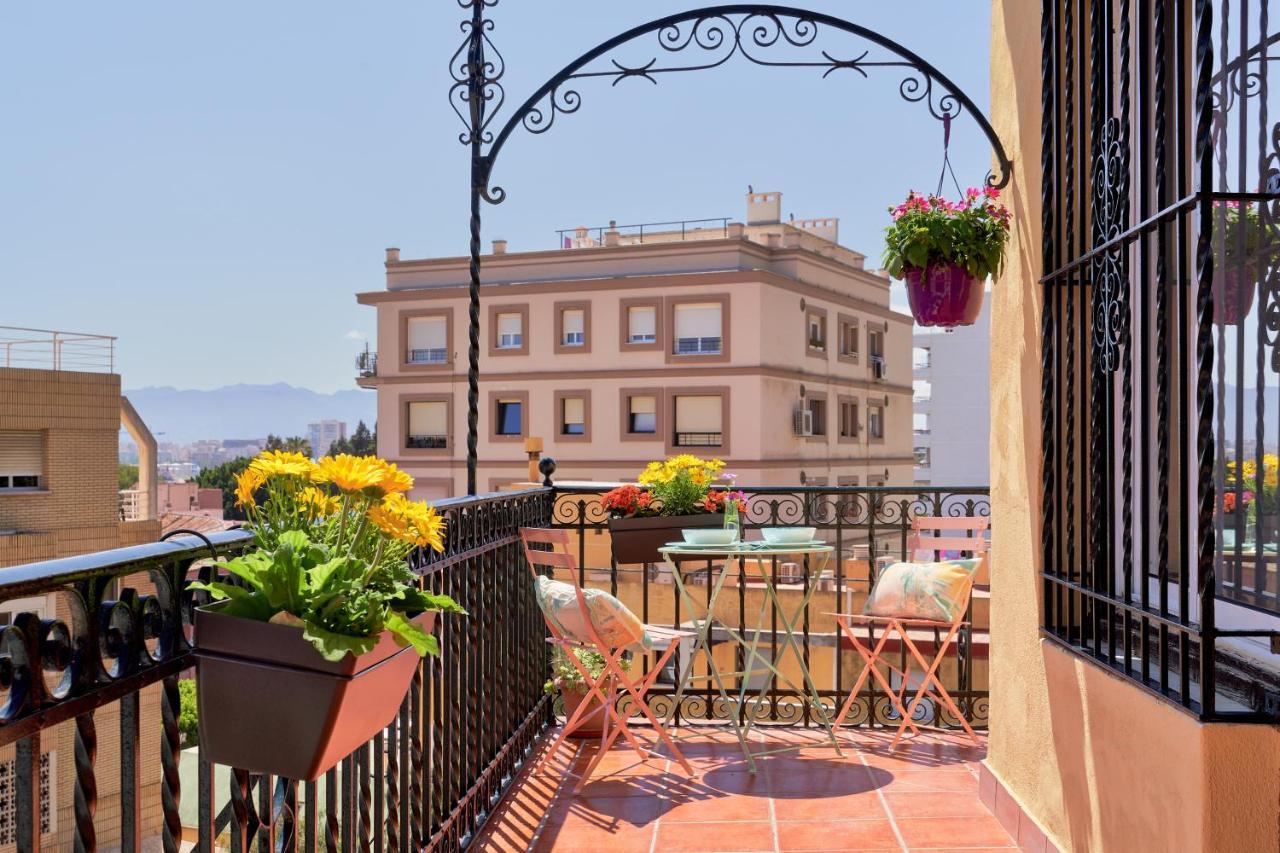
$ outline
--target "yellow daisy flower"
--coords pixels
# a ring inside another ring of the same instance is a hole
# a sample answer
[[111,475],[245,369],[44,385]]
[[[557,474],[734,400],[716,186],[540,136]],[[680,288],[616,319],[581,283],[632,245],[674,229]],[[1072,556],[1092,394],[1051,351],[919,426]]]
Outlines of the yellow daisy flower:
[[319,519],[338,513],[341,504],[338,499],[313,486],[308,486],[298,493],[298,502],[310,519]]
[[379,485],[386,494],[408,492],[413,486],[414,481],[411,475],[397,467],[395,463],[391,463],[378,459],[382,466],[382,478]]
[[250,468],[259,472],[265,477],[282,476],[293,476],[310,477],[314,468],[314,463],[301,453],[280,451],[265,451],[257,456],[250,464]]
[[236,477],[236,505],[248,509],[256,508],[255,492],[266,482],[266,476],[259,470],[249,467]]
[[380,495],[385,474],[383,467],[386,463],[372,457],[359,457],[346,454],[322,458],[316,466],[311,476],[312,481],[317,484],[331,483],[344,493],[354,493],[377,490]]

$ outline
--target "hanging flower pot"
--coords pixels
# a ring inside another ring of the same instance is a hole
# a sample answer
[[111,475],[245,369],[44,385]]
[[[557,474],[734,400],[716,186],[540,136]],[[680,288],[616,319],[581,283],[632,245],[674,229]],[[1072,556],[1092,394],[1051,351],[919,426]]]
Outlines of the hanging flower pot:
[[237,479],[236,495],[254,530],[256,549],[215,567],[228,573],[226,579],[204,576],[188,586],[214,600],[196,609],[194,632],[202,758],[241,769],[301,780],[313,780],[392,722],[422,656],[438,652],[432,631],[437,611],[464,613],[451,598],[422,591],[405,560],[414,548],[442,549],[443,521],[431,505],[406,499],[413,478],[381,459],[341,455],[314,462],[297,453],[269,452],[259,455]]
[[984,284],[972,276],[958,263],[935,264],[927,269],[911,267],[904,270],[908,299],[912,314],[918,325],[950,328],[975,323],[982,307],[984,298]]
[[1263,228],[1258,205],[1233,201],[1214,201],[1213,230],[1214,267],[1213,288],[1215,322],[1224,325],[1239,325],[1250,312],[1253,306],[1257,286]]
[[1252,309],[1255,298],[1257,275],[1256,265],[1251,264],[1218,269],[1214,273],[1214,319],[1219,323],[1232,326],[1239,325]]
[[902,204],[890,209],[893,221],[886,231],[885,267],[893,277],[905,279],[912,314],[919,325],[949,328],[973,324],[981,311],[985,279],[1000,275],[1009,232],[1009,212],[998,200],[999,190],[989,187],[984,189],[970,188],[962,201],[951,202],[939,196],[925,196],[913,191]]

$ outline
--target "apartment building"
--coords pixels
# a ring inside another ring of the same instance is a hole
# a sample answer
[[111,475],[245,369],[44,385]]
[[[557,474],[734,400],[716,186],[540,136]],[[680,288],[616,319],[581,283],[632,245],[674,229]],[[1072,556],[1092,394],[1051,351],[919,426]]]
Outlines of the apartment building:
[[[480,376],[479,488],[492,489],[526,477],[525,438],[538,436],[557,463],[560,480],[629,480],[650,460],[681,451],[724,458],[743,484],[907,484],[912,480],[910,318],[890,309],[888,276],[865,268],[865,256],[839,244],[837,219],[782,220],[781,193],[748,193],[746,220],[574,229],[555,250],[512,253],[501,240],[483,260]],[[377,369],[363,371],[358,384],[378,391],[378,452],[413,473],[425,498],[465,492],[467,371],[468,263],[466,258],[401,259],[399,249],[387,249],[385,289],[357,294],[357,301],[377,309]]]
[[[162,531],[157,513],[156,442],[121,390],[121,378],[114,370],[114,338],[0,326],[0,575],[12,566],[157,541]],[[75,724],[66,723],[45,731],[40,742],[41,823],[46,847],[72,850],[74,832]],[[119,845],[120,777],[99,773],[96,818],[100,845]],[[8,625],[18,612],[34,612],[77,629],[68,595],[0,601],[0,625]],[[0,748],[0,849],[15,843],[14,747]],[[121,427],[127,429],[139,452],[140,481],[125,508],[118,492],[118,446]],[[118,754],[119,706],[109,705],[95,712],[98,748],[108,755]],[[140,805],[144,835],[155,837],[161,833],[160,779],[145,782]],[[143,691],[140,706],[142,732],[160,725],[159,684]],[[134,575],[121,583],[144,594],[154,592],[146,575]],[[159,739],[142,744],[142,760],[158,760]]]
[[327,455],[332,444],[347,438],[347,424],[343,421],[335,419],[325,419],[308,424],[308,440],[310,444],[313,459],[318,459]]
[[990,293],[974,325],[947,330],[920,327],[913,334],[913,435],[915,460],[914,475],[916,485],[971,486],[989,486],[990,392]]

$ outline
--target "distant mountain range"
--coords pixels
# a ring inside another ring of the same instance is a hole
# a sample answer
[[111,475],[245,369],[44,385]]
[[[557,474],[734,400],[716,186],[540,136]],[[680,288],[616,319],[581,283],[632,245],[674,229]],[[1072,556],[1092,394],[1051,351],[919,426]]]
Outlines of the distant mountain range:
[[202,439],[260,438],[270,433],[282,436],[307,435],[307,424],[322,419],[339,419],[347,422],[349,434],[361,419],[373,430],[376,416],[376,393],[355,389],[326,394],[281,383],[268,385],[237,384],[209,390],[183,390],[165,386],[134,389],[124,392],[159,441],[185,444]]

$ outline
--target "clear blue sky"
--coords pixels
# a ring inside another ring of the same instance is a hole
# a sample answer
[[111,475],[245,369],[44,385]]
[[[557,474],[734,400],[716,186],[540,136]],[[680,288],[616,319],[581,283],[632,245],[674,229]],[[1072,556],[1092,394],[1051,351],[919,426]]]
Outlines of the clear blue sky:
[[[463,254],[467,237],[467,155],[456,139],[461,127],[446,101],[448,58],[458,46],[461,12],[452,0],[385,0],[372,4],[309,1],[6,3],[0,11],[0,324],[117,334],[125,386],[213,387],[238,382],[286,382],[325,391],[353,387],[352,356],[373,329],[373,311],[355,304],[353,293],[382,287],[382,248],[400,245],[406,257]],[[886,207],[912,188],[933,189],[940,164],[941,125],[898,97],[899,69],[872,70],[870,80],[840,71],[823,80],[813,70],[762,70],[737,59],[719,70],[666,77],[657,87],[642,80],[583,84],[583,108],[540,137],[518,132],[502,154],[494,180],[510,192],[503,206],[486,208],[485,240],[507,238],[513,251],[554,246],[554,230],[577,225],[743,215],[745,186],[784,192],[784,215],[841,217],[842,241],[878,259]],[[662,0],[641,3],[502,0],[493,38],[506,59],[508,109],[577,54],[625,28],[695,4]],[[989,7],[985,0],[893,2],[810,0],[810,7],[875,28],[928,58],[986,109]],[[962,119],[953,131],[952,156],[962,184],[977,184],[990,166],[988,149],[976,126]]]

